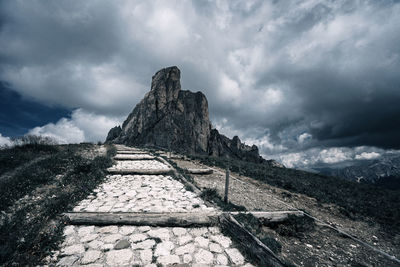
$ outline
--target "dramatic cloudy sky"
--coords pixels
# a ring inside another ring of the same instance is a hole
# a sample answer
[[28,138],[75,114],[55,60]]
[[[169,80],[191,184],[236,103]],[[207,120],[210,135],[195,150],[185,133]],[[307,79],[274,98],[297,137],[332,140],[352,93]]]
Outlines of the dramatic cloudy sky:
[[345,161],[379,157],[400,148],[400,2],[387,0],[359,1],[351,0],[247,1],[33,1],[3,0],[0,6],[0,144],[10,143],[9,137],[30,133],[51,136],[64,143],[103,140],[109,128],[120,123],[149,89],[152,75],[160,68],[175,65],[181,69],[182,88],[202,92],[208,97],[211,119],[214,126],[228,136],[238,135],[248,144],[256,143],[267,158],[277,158],[288,166],[301,167],[321,163],[331,164]]

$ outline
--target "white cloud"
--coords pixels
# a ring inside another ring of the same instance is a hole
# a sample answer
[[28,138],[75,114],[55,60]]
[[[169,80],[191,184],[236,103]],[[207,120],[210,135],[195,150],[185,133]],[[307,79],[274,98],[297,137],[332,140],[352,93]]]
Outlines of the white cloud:
[[297,139],[299,144],[303,144],[305,142],[310,140],[311,138],[312,140],[312,135],[308,133],[303,133],[299,135]]
[[379,158],[381,155],[380,153],[374,152],[362,152],[361,154],[357,154],[355,157],[355,159],[360,160],[367,160]]
[[239,86],[238,82],[232,79],[225,74],[222,74],[220,84],[219,90],[218,92],[220,100],[222,103],[231,104],[233,104],[232,103],[236,105],[240,103],[242,94],[241,89]]
[[12,146],[13,144],[13,143],[9,137],[2,136],[1,132],[0,135],[0,147],[5,146]]
[[321,162],[330,164],[335,163],[341,162],[352,159],[351,152],[347,151],[347,149],[343,148],[330,148],[328,149],[323,149],[319,154],[319,159]]
[[308,149],[300,152],[282,153],[271,156],[286,166],[292,168],[311,168],[316,165],[325,164],[331,165],[332,164],[337,164],[356,160],[365,159],[372,159],[380,157],[382,153],[387,153],[382,149],[374,147],[362,146],[352,148],[346,147],[318,148],[314,148]]
[[90,142],[104,141],[109,130],[110,129],[115,126],[121,124],[122,118],[108,117],[103,115],[99,115],[85,111],[82,109],[77,109],[72,114],[71,119],[64,118],[60,119],[56,124],[50,123],[40,127],[36,127],[30,130],[28,134],[45,136],[53,138],[59,143],[63,144],[68,143],[78,143],[87,141]]

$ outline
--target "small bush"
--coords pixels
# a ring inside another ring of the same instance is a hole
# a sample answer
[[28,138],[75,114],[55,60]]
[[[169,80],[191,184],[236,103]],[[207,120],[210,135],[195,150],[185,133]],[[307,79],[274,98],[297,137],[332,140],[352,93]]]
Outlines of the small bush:
[[267,224],[269,227],[273,229],[280,235],[292,237],[302,238],[304,233],[307,232],[313,231],[315,227],[315,223],[313,219],[307,216],[297,217],[299,216],[289,215],[289,217],[287,221],[276,223],[271,223]]

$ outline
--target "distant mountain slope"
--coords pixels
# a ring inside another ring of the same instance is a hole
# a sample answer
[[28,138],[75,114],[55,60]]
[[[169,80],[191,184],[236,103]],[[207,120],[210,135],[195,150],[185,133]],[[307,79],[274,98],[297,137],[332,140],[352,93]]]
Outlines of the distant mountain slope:
[[400,155],[396,154],[389,154],[383,155],[380,159],[368,160],[364,160],[356,162],[351,166],[340,168],[332,168],[328,167],[312,168],[315,170],[323,174],[339,177],[350,180],[361,182],[373,183],[377,185],[383,186],[389,189],[400,189]]

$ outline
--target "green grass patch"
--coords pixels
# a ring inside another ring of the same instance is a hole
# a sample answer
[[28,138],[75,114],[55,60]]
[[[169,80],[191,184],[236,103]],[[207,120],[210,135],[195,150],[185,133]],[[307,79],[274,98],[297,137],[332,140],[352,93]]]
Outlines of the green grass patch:
[[[57,249],[58,244],[63,238],[63,228],[65,223],[60,215],[64,212],[71,210],[77,202],[87,197],[97,185],[103,181],[106,176],[106,169],[112,165],[112,161],[109,156],[99,157],[89,160],[80,156],[77,151],[83,147],[79,145],[58,146],[58,152],[45,161],[41,161],[17,173],[1,187],[2,193],[9,191],[8,197],[2,199],[1,203],[9,214],[7,218],[3,220],[0,226],[0,265],[27,266],[43,265],[42,261],[52,250]],[[32,195],[32,200],[22,204],[18,207],[12,206],[17,198],[26,194]],[[16,210],[10,210],[11,206]],[[7,202],[5,206],[2,201]],[[108,155],[112,154],[111,150]]]
[[12,148],[0,149],[0,176],[9,171],[10,171],[39,157],[51,155],[57,153],[58,151],[57,147],[52,145],[38,144],[25,144],[27,145],[17,146]]

